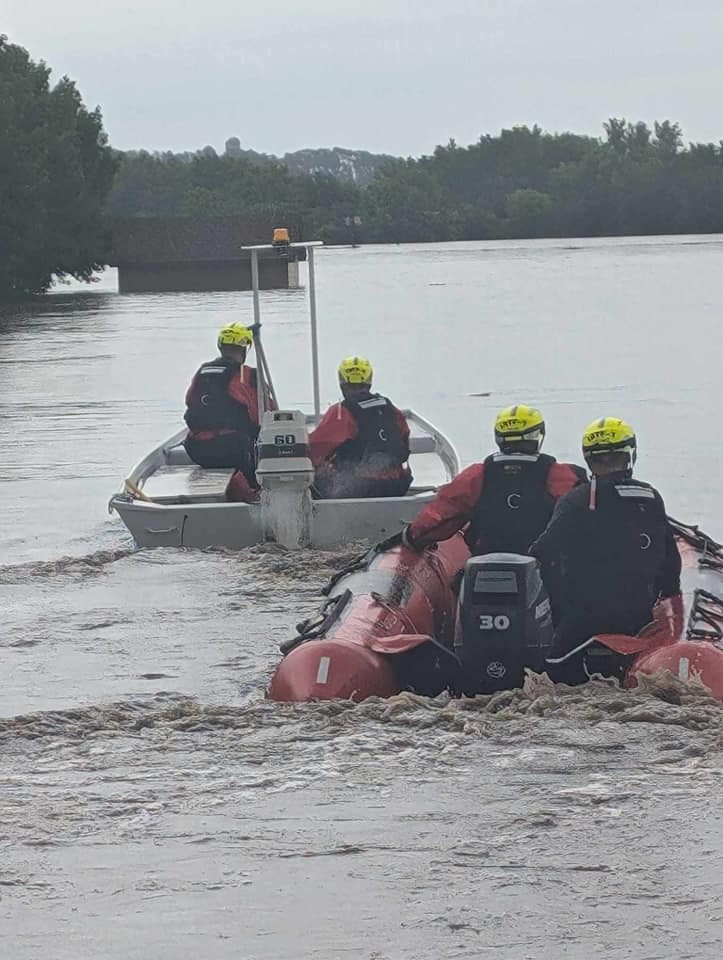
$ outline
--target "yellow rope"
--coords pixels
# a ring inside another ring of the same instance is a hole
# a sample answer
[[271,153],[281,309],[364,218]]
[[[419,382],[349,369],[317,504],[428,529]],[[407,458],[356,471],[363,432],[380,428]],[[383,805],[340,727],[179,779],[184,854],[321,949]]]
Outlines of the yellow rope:
[[136,498],[148,502],[154,502],[151,498],[144,493],[131,479],[125,479],[125,489],[129,492]]

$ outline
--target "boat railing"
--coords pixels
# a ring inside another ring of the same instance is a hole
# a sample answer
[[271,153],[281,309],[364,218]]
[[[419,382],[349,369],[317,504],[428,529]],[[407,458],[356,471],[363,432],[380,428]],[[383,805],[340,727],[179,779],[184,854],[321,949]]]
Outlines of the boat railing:
[[[414,424],[424,431],[425,436],[419,437],[411,437],[410,442],[411,453],[433,452],[438,455],[444,466],[449,480],[453,479],[460,471],[460,461],[456,450],[452,443],[429,421],[410,409],[405,409],[404,414],[409,422]],[[415,441],[424,441],[430,439],[434,442],[434,449],[418,450]]]
[[[187,465],[190,461],[182,444],[187,434],[187,429],[183,428],[162,444],[155,448],[135,466],[128,476],[128,480],[138,487],[142,487],[146,480],[163,467],[171,465]],[[126,481],[124,481],[122,492],[126,492]]]

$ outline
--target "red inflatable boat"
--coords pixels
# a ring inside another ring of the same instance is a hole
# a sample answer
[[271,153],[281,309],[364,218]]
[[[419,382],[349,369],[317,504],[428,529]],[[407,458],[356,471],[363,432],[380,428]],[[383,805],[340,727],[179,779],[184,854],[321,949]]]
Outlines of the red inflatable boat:
[[[280,702],[343,698],[359,701],[371,696],[391,696],[405,689],[432,696],[447,688],[458,693],[483,693],[520,686],[526,668],[541,672],[549,668],[553,634],[550,604],[534,559],[510,554],[491,554],[471,559],[461,534],[419,554],[400,545],[383,552],[373,551],[333,578],[325,590],[327,598],[317,619],[300,624],[271,680],[269,697]],[[683,560],[682,595],[657,605],[654,621],[637,636],[606,635],[588,639],[574,654],[584,659],[586,672],[617,675],[626,686],[635,686],[637,674],[667,670],[682,680],[698,679],[723,702],[723,548],[697,529],[672,521]]]
[[[432,636],[443,647],[451,647],[457,599],[453,587],[470,555],[462,535],[456,535],[433,549],[427,549],[422,554],[399,545],[383,553],[374,551],[335,577],[325,589],[327,599],[317,620],[298,624],[299,635],[286,645],[286,655],[275,671],[269,690],[270,698],[281,701],[300,701],[341,698],[360,701],[370,696],[391,696],[401,691],[403,684],[392,661],[419,647],[428,645]],[[443,650],[439,650],[441,658],[449,655]]]
[[624,679],[624,686],[636,686],[638,673],[650,674],[666,669],[683,682],[694,678],[703,683],[717,699],[723,701],[723,547],[694,527],[689,527],[672,520],[682,561],[681,581],[682,595],[660,602],[655,608],[653,621],[635,637],[620,635],[601,635],[594,640],[619,654],[634,657]]

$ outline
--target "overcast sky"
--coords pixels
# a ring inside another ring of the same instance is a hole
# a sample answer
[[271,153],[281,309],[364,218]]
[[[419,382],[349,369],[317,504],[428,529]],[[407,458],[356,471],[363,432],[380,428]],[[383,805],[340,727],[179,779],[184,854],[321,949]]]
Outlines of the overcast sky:
[[138,0],[0,0],[0,31],[51,66],[56,77],[65,73],[76,81],[88,106],[101,105],[112,144],[121,149],[195,149],[209,143],[221,151],[226,137],[238,135],[244,147],[279,154],[306,146],[345,146],[404,155],[428,153],[452,136],[462,145],[505,126],[538,123],[548,130],[600,134],[602,121],[612,115],[649,121],[667,118],[681,122],[686,139],[708,141],[723,138],[723,0],[419,0]]

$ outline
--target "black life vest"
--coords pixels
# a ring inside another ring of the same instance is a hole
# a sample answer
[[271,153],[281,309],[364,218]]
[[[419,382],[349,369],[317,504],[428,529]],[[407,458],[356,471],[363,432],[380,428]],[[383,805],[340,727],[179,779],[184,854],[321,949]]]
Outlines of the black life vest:
[[[192,394],[184,416],[185,421],[192,432],[223,430],[224,429],[251,432],[255,429],[252,425],[246,405],[234,400],[228,393],[229,383],[234,376],[238,377],[242,366],[238,363],[225,358],[219,358],[201,365],[195,377]],[[250,368],[252,387],[256,385],[256,371]]]
[[358,431],[356,436],[340,445],[333,454],[332,461],[335,468],[359,467],[364,475],[373,476],[382,475],[399,469],[408,460],[408,449],[400,430],[393,405],[388,399],[378,394],[370,394],[370,396],[360,401],[343,400],[343,405],[352,415],[357,425]]
[[530,545],[543,531],[552,516],[555,500],[547,490],[548,473],[556,461],[554,457],[544,454],[511,454],[495,453],[484,460],[484,476],[482,493],[473,513],[465,538],[472,553],[503,552],[526,554]]
[[563,557],[566,603],[583,612],[604,618],[611,609],[643,618],[648,614],[660,590],[660,580],[665,562],[668,525],[662,498],[650,484],[616,475],[594,479],[594,489],[589,481],[571,493],[580,508],[572,539]]

